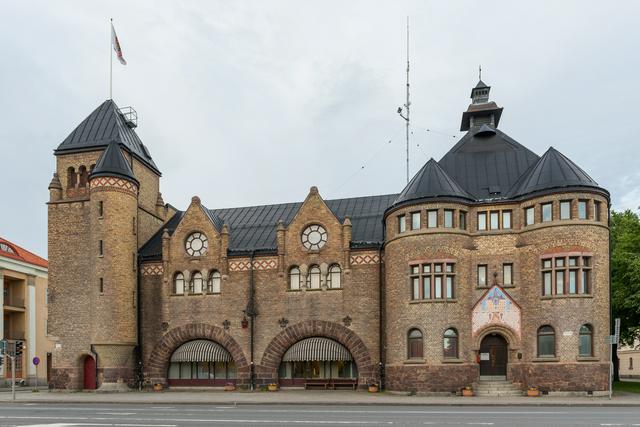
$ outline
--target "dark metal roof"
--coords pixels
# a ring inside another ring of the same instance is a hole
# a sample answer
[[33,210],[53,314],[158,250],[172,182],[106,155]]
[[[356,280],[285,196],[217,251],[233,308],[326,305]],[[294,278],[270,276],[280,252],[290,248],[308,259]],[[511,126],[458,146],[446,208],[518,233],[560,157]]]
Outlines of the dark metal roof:
[[474,197],[464,190],[455,180],[450,177],[434,159],[430,159],[416,174],[406,186],[397,198],[394,200],[393,207],[409,203],[413,203],[427,199],[434,198],[448,198],[461,199],[469,201],[475,201]]
[[129,164],[123,155],[119,145],[116,141],[111,141],[98,160],[95,167],[91,173],[91,177],[110,176],[120,177],[131,180],[138,183]]
[[529,169],[514,185],[509,193],[509,197],[514,198],[552,189],[584,187],[601,190],[608,194],[603,188],[584,171],[564,155],[552,147],[535,163]]
[[148,151],[132,127],[128,126],[114,101],[109,99],[105,101],[77,126],[74,130],[55,150],[55,154],[62,154],[74,152],[85,151],[106,147],[112,141],[117,142],[160,176],[160,172],[155,164]]
[[[244,253],[252,250],[267,252],[276,250],[276,236],[277,224],[281,219],[286,226],[291,222],[302,205],[302,202],[292,203],[208,210],[212,219],[217,228],[221,229],[221,224],[226,224],[229,228],[229,254]],[[383,243],[383,214],[398,195],[391,194],[378,196],[370,196],[342,199],[324,200],[328,207],[341,222],[348,216],[352,224],[352,247],[373,247]],[[161,259],[162,241],[162,230],[160,230],[139,250],[141,260]],[[185,212],[177,212],[164,227],[172,234]]]
[[490,128],[494,132],[489,132],[484,126],[477,130],[467,132],[455,146],[438,162],[444,171],[477,200],[483,200],[495,198],[504,198],[520,176],[539,159],[537,155],[511,138],[500,130]]

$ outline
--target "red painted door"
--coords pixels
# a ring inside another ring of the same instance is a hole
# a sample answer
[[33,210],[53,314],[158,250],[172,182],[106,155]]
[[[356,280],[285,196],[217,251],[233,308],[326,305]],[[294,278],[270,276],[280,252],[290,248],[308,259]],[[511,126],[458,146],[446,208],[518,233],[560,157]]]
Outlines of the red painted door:
[[84,360],[84,389],[88,390],[92,390],[96,389],[96,366],[95,359],[90,356],[86,356]]

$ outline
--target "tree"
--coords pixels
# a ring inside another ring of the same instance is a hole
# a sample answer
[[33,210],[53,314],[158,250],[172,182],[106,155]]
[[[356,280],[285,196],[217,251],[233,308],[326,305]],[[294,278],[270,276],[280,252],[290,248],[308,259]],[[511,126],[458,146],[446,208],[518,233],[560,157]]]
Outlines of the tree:
[[621,344],[633,345],[635,340],[640,338],[640,219],[638,215],[629,210],[622,212],[612,211],[610,224],[611,236],[611,273],[612,305],[613,317],[621,318]]

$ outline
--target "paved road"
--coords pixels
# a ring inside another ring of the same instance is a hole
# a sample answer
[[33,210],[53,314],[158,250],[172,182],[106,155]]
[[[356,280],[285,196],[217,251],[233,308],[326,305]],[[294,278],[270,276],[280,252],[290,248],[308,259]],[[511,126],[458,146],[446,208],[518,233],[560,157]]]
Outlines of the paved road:
[[286,406],[264,405],[220,406],[208,405],[167,405],[75,404],[0,404],[0,426],[62,427],[69,426],[111,426],[132,427],[225,426],[258,425],[281,426],[301,425],[309,426],[346,425],[369,426],[404,426],[408,425],[431,426],[494,426],[498,427],[553,426],[640,426],[640,408],[599,407],[595,408],[556,408],[542,407],[534,408],[512,407],[449,407],[353,406],[290,405]]

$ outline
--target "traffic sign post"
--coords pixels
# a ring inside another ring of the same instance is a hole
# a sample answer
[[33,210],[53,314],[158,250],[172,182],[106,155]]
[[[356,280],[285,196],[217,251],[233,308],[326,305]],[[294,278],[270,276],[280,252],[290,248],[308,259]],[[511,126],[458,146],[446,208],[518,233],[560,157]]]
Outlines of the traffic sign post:
[[40,361],[39,357],[35,356],[32,361],[36,369],[35,382],[35,387],[34,391],[39,391],[38,388],[38,366],[40,362]]
[[613,398],[612,397],[613,379],[614,374],[613,351],[613,346],[619,344],[620,330],[620,318],[616,318],[614,321],[614,335],[607,336],[607,340],[609,344],[610,352],[610,358],[609,393],[609,399]]

